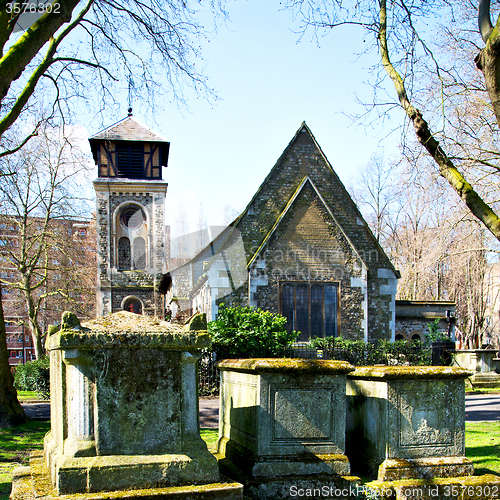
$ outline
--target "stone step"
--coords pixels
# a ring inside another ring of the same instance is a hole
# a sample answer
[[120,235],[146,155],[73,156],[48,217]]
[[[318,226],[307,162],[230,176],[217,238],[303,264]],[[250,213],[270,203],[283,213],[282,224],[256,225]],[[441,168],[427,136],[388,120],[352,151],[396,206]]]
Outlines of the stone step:
[[152,499],[159,500],[243,500],[243,485],[235,482],[224,482],[208,484],[181,486],[161,488],[133,489],[118,491],[106,491],[94,493],[81,493],[66,495],[58,495],[51,482],[48,471],[45,466],[41,452],[34,452],[30,461],[30,467],[18,467],[14,470],[10,500],[111,500],[115,499],[126,500],[148,500]]

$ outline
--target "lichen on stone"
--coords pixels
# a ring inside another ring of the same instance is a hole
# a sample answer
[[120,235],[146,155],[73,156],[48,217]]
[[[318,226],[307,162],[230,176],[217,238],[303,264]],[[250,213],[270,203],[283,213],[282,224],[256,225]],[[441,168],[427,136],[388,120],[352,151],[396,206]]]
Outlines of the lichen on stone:
[[47,339],[47,350],[72,347],[85,349],[102,348],[174,348],[178,347],[195,348],[207,348],[210,344],[210,339],[207,331],[195,330],[190,330],[186,327],[174,324],[157,319],[124,311],[115,313],[89,321],[79,326],[69,327],[75,324],[74,318],[68,313],[66,321],[61,328]]
[[461,379],[466,378],[472,375],[472,371],[459,367],[431,366],[362,366],[357,368],[348,375],[350,378],[369,379],[444,379],[442,378]]
[[253,358],[249,359],[229,360],[222,361],[218,366],[220,370],[240,370],[260,372],[280,372],[294,371],[311,372],[348,373],[354,370],[355,367],[344,361],[336,361],[316,359],[299,359],[277,358]]

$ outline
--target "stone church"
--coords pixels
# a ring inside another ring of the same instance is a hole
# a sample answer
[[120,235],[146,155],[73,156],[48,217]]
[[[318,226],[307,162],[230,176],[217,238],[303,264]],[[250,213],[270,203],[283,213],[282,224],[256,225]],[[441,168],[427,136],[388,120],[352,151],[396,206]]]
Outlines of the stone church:
[[395,298],[399,275],[378,243],[344,186],[328,161],[307,125],[303,123],[240,216],[193,259],[171,272],[174,284],[167,296],[167,306],[174,315],[206,312],[208,319],[214,319],[220,304],[256,306],[286,316],[288,329],[302,332],[298,340],[306,341],[312,337],[335,336],[359,340],[395,339]]
[[158,290],[158,285],[166,270],[166,246],[164,212],[167,183],[162,180],[162,167],[168,166],[169,142],[135,119],[129,109],[129,116],[89,139],[94,160],[98,170],[98,177],[94,182],[97,206],[97,262],[98,268],[97,291],[97,317],[121,310],[155,316],[164,316],[164,297]]

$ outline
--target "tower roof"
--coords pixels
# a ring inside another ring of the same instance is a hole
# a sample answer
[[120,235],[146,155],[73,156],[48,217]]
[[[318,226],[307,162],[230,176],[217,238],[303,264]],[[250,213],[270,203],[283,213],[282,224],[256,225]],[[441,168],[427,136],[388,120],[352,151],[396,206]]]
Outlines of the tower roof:
[[91,143],[96,140],[119,140],[145,142],[168,142],[167,140],[130,115],[98,133],[89,139]]

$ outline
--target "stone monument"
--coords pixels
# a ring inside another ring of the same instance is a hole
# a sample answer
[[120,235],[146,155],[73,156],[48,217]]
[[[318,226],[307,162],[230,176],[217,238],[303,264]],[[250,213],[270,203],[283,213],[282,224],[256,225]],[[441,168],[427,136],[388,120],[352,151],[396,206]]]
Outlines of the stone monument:
[[407,366],[369,366],[356,368],[347,378],[347,454],[352,455],[353,467],[358,467],[357,472],[385,481],[392,481],[402,479],[473,475],[473,463],[465,457],[465,403],[464,380],[471,372],[460,368]]
[[222,472],[244,483],[246,495],[254,499],[275,499],[288,498],[299,495],[301,491],[325,488],[329,491],[349,491],[349,486],[356,486],[357,478],[350,477],[350,464],[344,452],[345,442],[345,392],[346,374],[354,369],[349,363],[337,361],[286,359],[245,359],[241,360],[225,360],[219,364],[221,375],[221,387],[218,456]]
[[[211,343],[206,332],[185,329],[129,312],[123,311],[80,325],[74,316],[64,312],[61,330],[49,336],[46,345],[50,358],[51,380],[51,430],[44,440],[44,457],[56,495],[83,494],[119,491],[123,498],[140,498],[144,489],[156,489],[155,498],[210,498],[241,499],[241,485],[221,483],[216,459],[208,450],[199,433],[198,396],[196,363],[198,358],[197,351]],[[219,493],[208,494],[215,488]]]

